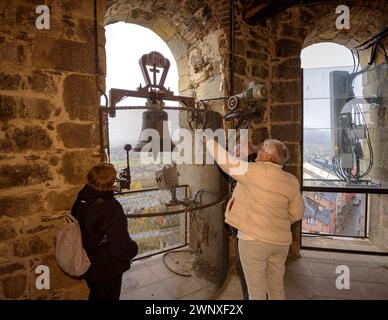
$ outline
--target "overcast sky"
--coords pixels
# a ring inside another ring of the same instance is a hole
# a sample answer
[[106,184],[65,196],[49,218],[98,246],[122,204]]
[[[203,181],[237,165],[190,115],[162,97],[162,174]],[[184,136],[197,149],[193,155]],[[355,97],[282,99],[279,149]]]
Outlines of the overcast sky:
[[[351,73],[353,69],[353,58],[350,50],[341,45],[326,42],[315,44],[302,50],[301,57],[301,64],[304,71],[304,128],[330,129],[330,92],[329,73],[334,70],[342,70]],[[356,95],[361,94],[361,77],[357,77],[354,82],[354,91]]]
[[343,46],[338,44],[326,42],[321,42],[323,43],[314,44],[302,50],[301,57],[301,64],[302,68],[323,68],[328,67],[349,66],[353,66],[353,61],[351,51]]
[[[170,60],[170,67],[165,84],[166,88],[170,87],[174,94],[178,96],[178,77],[177,66],[171,51],[165,42],[151,30],[137,25],[120,22],[105,27],[106,33],[107,74],[106,81],[107,92],[112,88],[135,90],[139,87],[140,83],[144,86],[145,84],[138,61],[143,54],[147,54],[153,51],[157,51]],[[111,145],[121,145],[127,143],[133,143],[138,139],[141,129],[141,117],[144,110],[139,110],[129,111],[118,111],[116,118],[109,118],[109,129]],[[145,99],[127,98],[118,105],[137,105],[141,106],[145,105]],[[169,115],[169,121],[176,125],[178,124],[178,111],[168,111]],[[177,105],[176,103],[165,101],[166,105]]]

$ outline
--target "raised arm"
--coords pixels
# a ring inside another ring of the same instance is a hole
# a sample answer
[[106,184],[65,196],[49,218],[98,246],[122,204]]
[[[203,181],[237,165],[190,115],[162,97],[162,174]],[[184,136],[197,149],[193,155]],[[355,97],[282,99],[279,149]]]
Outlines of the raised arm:
[[236,180],[241,183],[246,182],[248,169],[249,167],[248,162],[240,160],[229,153],[213,139],[208,139],[206,144],[208,151],[223,171]]

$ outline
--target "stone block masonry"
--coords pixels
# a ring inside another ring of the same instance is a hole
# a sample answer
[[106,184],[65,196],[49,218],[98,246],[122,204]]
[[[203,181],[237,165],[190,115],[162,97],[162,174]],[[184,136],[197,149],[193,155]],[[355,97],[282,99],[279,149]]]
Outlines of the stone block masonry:
[[[32,299],[43,298],[62,299],[72,297],[87,299],[86,285],[83,281],[71,279],[63,273],[56,264],[54,254],[56,228],[62,223],[64,213],[69,211],[78,191],[84,183],[87,170],[99,161],[98,120],[99,93],[95,83],[95,75],[93,1],[53,0],[48,3],[51,16],[49,30],[38,30],[35,25],[37,1],[15,1],[0,6],[0,172],[0,299]],[[37,290],[35,286],[35,267],[40,264],[49,265],[51,273],[51,290]],[[99,45],[103,50],[105,45],[104,24],[105,1],[99,0]],[[105,53],[100,51],[100,60],[101,75],[105,74]]]
[[[64,213],[69,211],[78,191],[85,182],[85,177],[89,168],[99,162],[98,108],[100,101],[100,94],[96,88],[93,1],[58,0],[48,1],[51,17],[49,30],[37,30],[35,26],[37,0],[28,2],[15,0],[5,6],[0,5],[0,116],[1,123],[0,149],[0,299],[44,299],[87,298],[85,282],[72,279],[62,273],[54,261],[55,231],[63,218]],[[221,73],[223,66],[219,53],[212,49],[218,47],[219,35],[213,34],[219,23],[212,8],[204,1],[191,1],[164,3],[149,0],[145,5],[133,3],[134,8],[130,18],[141,24],[155,25],[155,31],[166,36],[165,41],[173,51],[176,58],[184,68],[180,68],[180,72],[187,80],[185,85],[188,90],[206,81],[213,84],[201,93],[217,96],[224,96]],[[98,19],[99,85],[104,91],[106,68],[104,25],[114,13],[105,8],[113,8],[111,1],[98,0]],[[37,290],[35,286],[35,267],[40,264],[49,265],[51,272],[51,290]],[[203,61],[200,77],[193,61],[193,68],[188,67],[187,61],[194,45]],[[167,11],[174,21],[173,25],[161,19],[150,21],[153,16],[146,11],[159,12],[165,19]],[[192,18],[179,20],[179,13]]]

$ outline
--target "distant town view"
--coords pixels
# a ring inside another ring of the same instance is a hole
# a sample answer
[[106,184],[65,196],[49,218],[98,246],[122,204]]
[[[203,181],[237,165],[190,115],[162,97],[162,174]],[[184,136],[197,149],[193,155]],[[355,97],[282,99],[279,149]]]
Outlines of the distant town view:
[[[129,193],[120,195],[116,195],[116,199],[120,202],[126,213],[135,215],[135,217],[128,218],[128,231],[131,237],[137,242],[139,249],[138,257],[157,253],[185,245],[187,232],[186,213],[173,214],[169,215],[162,215],[164,213],[183,209],[183,206],[178,206],[170,207],[166,205],[171,199],[171,194],[169,190],[153,190],[151,191],[144,191],[136,193]],[[184,188],[178,188],[177,193],[177,198],[181,200],[185,197],[185,192]],[[145,217],[141,215],[149,213],[161,213],[161,215],[150,217]]]
[[[319,69],[304,69],[304,119],[303,142],[303,182],[305,186],[338,186],[338,177],[335,173],[332,165],[333,149],[331,138],[330,103],[329,74],[334,68],[323,68]],[[365,237],[365,195],[350,193],[304,192],[305,208],[304,217],[302,221],[302,232],[306,233],[361,237]]]
[[[302,223],[302,231],[307,233],[322,234],[340,235],[361,237],[365,236],[365,196],[360,194],[348,193],[308,192],[304,192],[303,196],[305,201],[305,211]],[[304,130],[304,140],[303,179],[310,185],[329,186],[334,184],[334,180],[339,180],[335,174],[331,162],[330,133],[328,130]]]
[[[163,168],[163,164],[155,164],[143,165],[140,160],[140,154],[130,150],[129,155],[129,162],[131,177],[131,182],[130,189],[123,189],[121,195],[117,195],[116,198],[122,205],[127,214],[134,214],[140,216],[128,218],[128,231],[132,238],[137,241],[139,248],[139,257],[160,252],[177,247],[185,244],[186,224],[186,214],[184,213],[169,215],[163,215],[163,213],[185,208],[180,205],[172,207],[166,205],[172,198],[170,190],[146,190],[157,187],[155,172]],[[110,154],[111,162],[119,172],[124,169],[127,165],[126,151],[120,146],[117,145],[110,148]],[[177,198],[180,200],[185,197],[185,192],[184,188],[177,188]],[[161,213],[161,216],[149,217],[141,216],[148,213]],[[138,141],[131,141],[130,145],[135,146]],[[130,191],[137,191],[133,193],[126,193]]]

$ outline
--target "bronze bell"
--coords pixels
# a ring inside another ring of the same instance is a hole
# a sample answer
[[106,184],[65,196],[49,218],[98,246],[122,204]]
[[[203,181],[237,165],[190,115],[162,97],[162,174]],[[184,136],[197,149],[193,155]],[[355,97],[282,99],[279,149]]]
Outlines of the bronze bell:
[[[160,110],[145,110],[142,115],[142,131],[148,129],[154,129],[158,131],[160,139],[160,152],[172,152],[175,147],[171,139],[167,124],[166,122],[166,129],[163,133],[163,121],[168,121],[168,115],[166,111]],[[140,152],[145,145],[151,141],[151,137],[144,137],[143,140],[140,134],[139,142],[136,145],[133,150],[136,152]],[[163,148],[163,140],[165,143],[165,151]],[[153,152],[152,148],[148,151]]]

